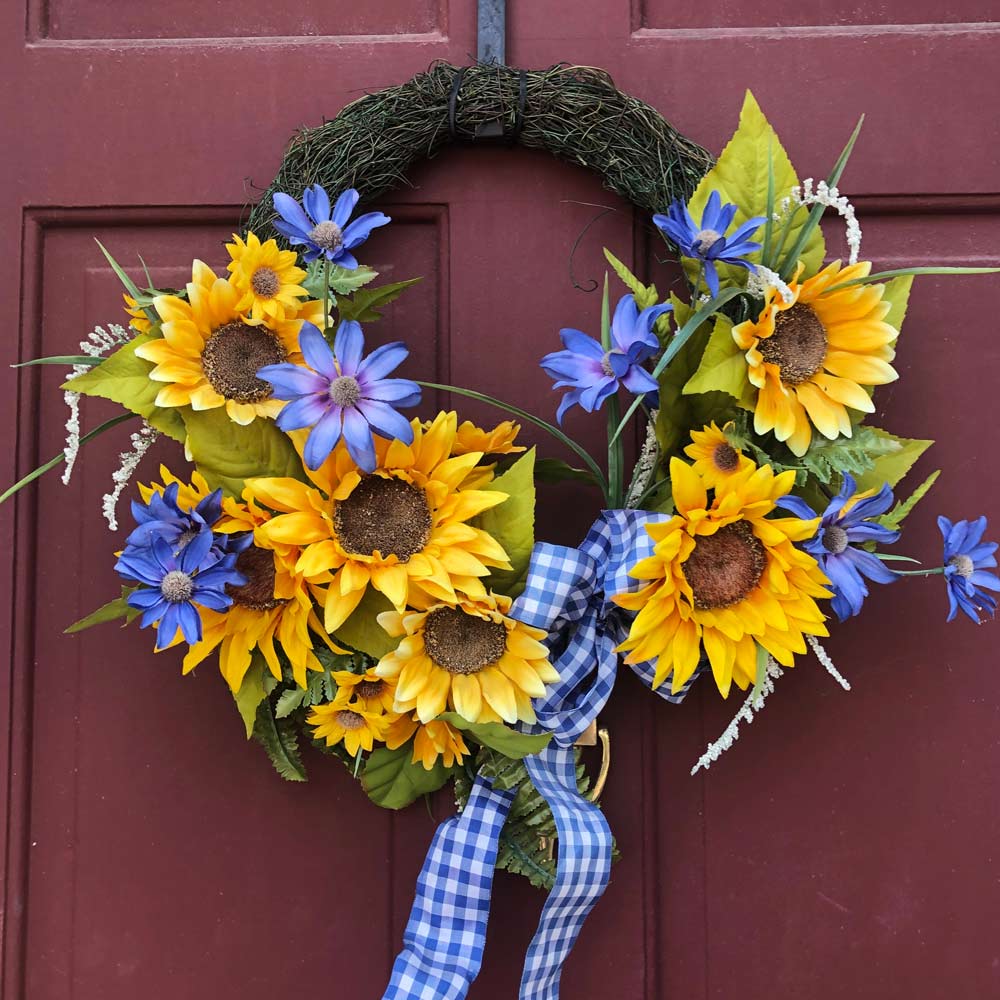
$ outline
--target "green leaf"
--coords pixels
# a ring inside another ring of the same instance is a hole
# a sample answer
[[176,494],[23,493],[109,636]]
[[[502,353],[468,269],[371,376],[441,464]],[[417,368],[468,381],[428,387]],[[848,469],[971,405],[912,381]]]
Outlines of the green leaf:
[[379,747],[370,754],[361,775],[362,786],[371,800],[381,807],[396,810],[403,808],[421,796],[435,791],[443,786],[454,772],[455,768],[446,768],[440,758],[429,772],[421,763],[412,763],[412,748],[409,743],[395,750]]
[[767,666],[768,654],[766,649],[758,643],[756,653],[756,667],[755,680],[751,695],[751,699],[750,704],[756,708],[762,696],[765,681],[767,677]]
[[[702,179],[688,204],[688,208],[696,222],[700,221],[711,191],[717,190],[723,202],[730,202],[738,206],[732,227],[737,227],[753,216],[766,216],[769,186],[773,184],[774,197],[779,203],[800,181],[780,141],[751,93],[747,91],[736,132],[723,151],[715,165]],[[806,274],[813,274],[820,269],[825,253],[825,245],[818,226],[810,235],[798,256],[806,264]],[[745,269],[721,265],[718,269],[722,283],[743,287],[747,275]],[[808,213],[800,210],[790,225],[787,238],[795,241],[806,223]],[[685,259],[683,265],[690,281],[696,280],[700,267],[699,262]],[[760,262],[760,251],[747,257],[752,262]]]
[[658,294],[655,284],[646,286],[629,270],[627,266],[611,253],[608,249],[604,247],[603,252],[608,262],[625,285],[632,293],[640,310],[644,309],[656,304],[659,300]]
[[[290,715],[303,705],[310,693],[310,689],[296,687],[284,690],[279,697],[275,707],[275,717],[280,720]],[[324,678],[321,674],[314,674],[321,682]]]
[[531,448],[508,469],[489,484],[489,489],[509,494],[508,499],[492,509],[486,510],[475,519],[474,524],[492,536],[507,552],[512,570],[494,569],[489,576],[490,586],[498,592],[514,598],[523,588],[531,553],[534,545],[535,491],[534,473],[535,449]]
[[913,279],[912,275],[901,275],[887,282],[883,296],[883,301],[889,303],[891,307],[889,312],[883,320],[899,332],[905,317]]
[[274,715],[270,701],[264,698],[258,705],[253,731],[253,735],[263,746],[279,775],[290,781],[307,781],[307,775],[301,760],[298,743],[298,731],[293,721],[286,719],[277,720]]
[[[60,453],[25,476],[3,492],[0,496],[0,503],[4,502],[20,490],[65,461],[65,451]],[[110,419],[80,438],[80,447],[109,429],[127,420],[136,419],[130,411]]]
[[831,287],[828,291],[832,291],[852,285],[878,282],[900,276],[939,275],[964,275],[987,274],[1000,272],[1000,268],[994,267],[931,266],[892,269],[887,271],[871,273],[866,276],[851,280]]
[[728,317],[717,313],[714,326],[697,370],[684,386],[683,391],[685,395],[716,391],[726,393],[734,398],[742,408],[753,409],[755,391],[747,376],[748,367],[744,351],[735,343],[732,335],[733,323]]
[[378,310],[395,300],[407,288],[423,280],[419,277],[376,287],[358,290],[353,296],[347,297],[340,295],[336,296],[337,311],[341,320],[354,320],[363,323],[379,320],[382,314]]
[[138,588],[123,586],[121,596],[112,600],[85,617],[66,628],[63,634],[75,634],[96,625],[124,618],[126,625],[141,613],[137,609],[130,607],[126,602],[127,597]]
[[11,365],[12,368],[19,368],[42,365],[59,365],[63,366],[86,365],[91,367],[101,364],[103,359],[99,356],[89,355],[74,355],[70,356],[51,356],[39,358],[16,364]]
[[569,480],[585,482],[599,486],[592,472],[588,470],[576,468],[561,460],[550,458],[540,458],[535,461],[535,478],[536,482],[552,483]]
[[[857,426],[851,438],[842,437],[831,441],[817,436],[804,456],[799,459],[800,466],[816,477],[821,483],[830,484],[838,481],[844,473],[850,473],[857,478],[859,491],[869,488],[861,485],[863,476],[872,470],[880,459],[891,456],[900,450],[896,440],[877,428],[866,426]],[[880,488],[884,479],[877,484]]]
[[393,610],[393,604],[382,594],[370,586],[356,609],[336,632],[334,638],[345,645],[379,659],[395,649],[399,642],[399,638],[393,638],[377,623],[377,615],[383,612]]
[[184,424],[179,408],[159,408],[154,402],[163,384],[152,381],[149,376],[155,365],[136,356],[135,351],[138,347],[156,338],[149,333],[138,335],[98,365],[64,383],[61,388],[86,395],[110,399],[146,419],[153,427],[182,443],[185,439]]
[[[347,296],[372,281],[378,276],[378,272],[365,265],[361,265],[352,271],[335,264],[330,270],[329,279],[329,289],[338,295]],[[310,263],[307,270],[307,275],[302,284],[313,299],[323,299],[323,291],[324,261]]]
[[305,481],[302,463],[289,437],[280,430],[272,420],[258,417],[245,427],[229,419],[224,407],[199,411],[186,407],[183,412],[189,450],[198,469],[205,477],[212,490],[221,486],[228,495],[239,497],[242,493],[246,479],[255,476],[287,477]]
[[447,712],[437,717],[455,728],[468,733],[480,744],[498,752],[511,759],[518,760],[539,752],[551,741],[552,733],[533,735],[521,733],[500,723],[471,723],[455,712]]
[[242,681],[239,691],[234,694],[235,703],[245,725],[246,737],[248,741],[253,735],[259,705],[266,697],[263,683],[264,676],[267,668],[263,656],[255,649],[250,665]]
[[142,294],[136,285],[101,242],[95,238],[97,244],[108,262],[126,290],[134,298],[138,300],[143,297]]
[[897,502],[890,511],[878,519],[883,526],[892,529],[898,529],[905,519],[933,486],[940,474],[941,470],[936,470],[929,475],[913,492],[905,501]]
[[902,479],[925,451],[933,444],[933,440],[899,438],[879,428],[865,428],[874,431],[881,445],[881,453],[868,471],[858,477],[858,490],[879,489],[885,482],[894,487]]

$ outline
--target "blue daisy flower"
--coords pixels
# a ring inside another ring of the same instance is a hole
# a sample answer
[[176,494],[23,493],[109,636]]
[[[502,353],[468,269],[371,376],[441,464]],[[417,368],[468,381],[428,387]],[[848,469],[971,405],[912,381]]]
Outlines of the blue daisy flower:
[[309,468],[315,470],[326,460],[342,436],[353,460],[365,472],[373,472],[376,464],[373,431],[383,437],[411,444],[414,436],[410,421],[398,412],[396,408],[416,406],[421,398],[421,387],[410,379],[386,378],[408,355],[408,349],[400,342],[383,345],[363,359],[364,337],[360,324],[355,321],[343,321],[338,328],[332,350],[317,327],[304,320],[299,336],[300,349],[309,368],[287,363],[263,367],[256,375],[274,385],[274,398],[289,401],[276,418],[277,425],[285,432],[311,426],[304,450],[304,458]]
[[672,308],[669,304],[655,305],[640,311],[632,295],[625,295],[618,302],[611,323],[610,333],[613,346],[607,353],[601,343],[576,329],[566,328],[559,331],[565,350],[551,353],[542,358],[540,364],[545,373],[555,380],[554,389],[568,388],[560,403],[557,413],[557,422],[561,424],[564,413],[574,405],[579,405],[588,412],[593,412],[622,387],[636,395],[645,395],[650,406],[656,406],[657,382],[641,365],[660,349],[660,343],[653,329],[656,320]]
[[352,270],[358,268],[358,260],[349,252],[366,240],[373,229],[388,224],[392,219],[380,212],[367,213],[349,221],[359,199],[359,192],[351,187],[339,196],[332,208],[326,191],[317,183],[304,190],[301,204],[286,193],[276,193],[273,198],[274,208],[282,218],[274,221],[274,227],[294,246],[302,246],[306,248],[302,254],[304,260],[310,262],[321,257],[345,269]]
[[[865,543],[892,544],[899,539],[901,532],[884,527],[872,519],[887,512],[893,502],[893,493],[887,483],[876,495],[858,500],[844,514],[844,507],[855,494],[858,487],[853,477],[845,473],[840,490],[823,513],[815,536],[803,544],[803,548],[814,556],[833,586],[832,608],[841,621],[859,613],[868,594],[865,578],[876,583],[891,583],[899,578],[874,553],[854,546]],[[776,500],[777,505],[804,519],[810,520],[820,516],[804,501],[797,497],[789,495]]]
[[731,264],[751,270],[754,266],[743,258],[762,249],[762,245],[747,239],[766,221],[764,217],[751,217],[733,233],[727,236],[726,232],[732,224],[738,207],[731,203],[723,205],[718,191],[713,190],[708,199],[702,217],[700,226],[695,223],[684,202],[680,199],[670,205],[665,215],[655,214],[652,221],[678,248],[683,256],[701,261],[707,285],[712,296],[718,296],[719,280],[715,264],[720,263]]
[[937,521],[944,540],[944,573],[947,585],[950,607],[947,622],[954,620],[959,608],[978,625],[983,614],[994,616],[998,600],[985,591],[1000,591],[1000,577],[988,570],[997,567],[997,543],[981,541],[988,525],[986,517],[982,516],[974,521],[963,520],[953,523],[946,517],[940,516]]
[[[162,492],[154,492],[147,503],[132,501],[131,510],[137,525],[125,540],[128,546],[145,546],[151,544],[153,538],[161,537],[176,550],[196,535],[205,526],[211,527],[222,514],[222,489],[217,490],[203,498],[193,510],[182,509],[177,502],[179,483],[170,483]],[[223,550],[229,545],[229,536],[219,534],[216,542]]]
[[164,649],[173,642],[179,629],[189,646],[202,639],[202,626],[198,606],[221,612],[231,607],[233,599],[226,591],[227,585],[240,586],[247,583],[247,578],[235,569],[236,553],[222,555],[213,550],[214,535],[204,527],[176,553],[171,544],[161,537],[153,537],[147,547],[129,546],[119,557],[114,569],[126,580],[134,581],[139,585],[127,598],[128,605],[142,612],[139,625],[144,628],[156,623],[157,631],[156,650]]

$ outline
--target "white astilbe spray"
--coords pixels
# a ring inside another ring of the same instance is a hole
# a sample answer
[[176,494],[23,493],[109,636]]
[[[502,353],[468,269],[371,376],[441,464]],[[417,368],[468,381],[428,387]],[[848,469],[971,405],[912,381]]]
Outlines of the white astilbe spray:
[[830,187],[824,180],[820,180],[813,191],[813,179],[808,178],[799,186],[792,188],[789,198],[782,199],[780,213],[785,214],[793,202],[797,206],[805,206],[817,204],[834,209],[844,221],[846,230],[846,241],[850,250],[849,264],[857,263],[860,252],[862,233],[853,207],[846,196],[842,196],[836,186]]
[[845,691],[851,691],[851,685],[843,675],[839,672],[826,651],[815,637],[811,635],[806,635],[807,641],[817,658],[827,671]]
[[625,508],[633,508],[649,485],[656,468],[658,448],[656,433],[657,410],[652,410],[650,414],[646,430],[646,435],[642,449],[634,469],[631,483],[625,501]]
[[112,492],[104,495],[102,511],[111,531],[115,531],[118,527],[116,512],[117,503],[142,458],[159,435],[159,431],[144,421],[142,427],[131,435],[131,449],[120,454],[120,466],[113,474],[114,487]]
[[775,271],[757,263],[748,274],[746,286],[746,291],[756,297],[764,298],[768,287],[774,287],[781,296],[784,302],[789,303],[793,301],[795,295],[790,288]]
[[[61,478],[64,485],[68,485],[74,467],[80,444],[79,406],[80,394],[67,389],[64,393],[64,400],[70,411],[65,427],[66,431],[66,442],[64,448],[65,468]],[[81,353],[93,357],[103,357],[105,353],[126,343],[131,339],[131,334],[123,327],[118,324],[109,324],[107,330],[98,325],[80,345]],[[70,381],[90,370],[91,366],[82,364],[75,364],[65,380]]]
[[700,769],[708,769],[739,737],[740,722],[753,723],[756,712],[762,711],[766,697],[774,692],[774,680],[782,676],[784,671],[771,656],[767,656],[766,673],[756,701],[754,699],[756,691],[752,690],[726,729],[716,741],[708,745],[706,752],[701,756],[691,771],[692,777]]

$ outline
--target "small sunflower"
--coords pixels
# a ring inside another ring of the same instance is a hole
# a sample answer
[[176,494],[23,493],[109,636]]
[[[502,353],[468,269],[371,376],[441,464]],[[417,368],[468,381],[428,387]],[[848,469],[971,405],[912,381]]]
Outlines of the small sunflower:
[[865,388],[889,383],[899,377],[891,365],[898,331],[884,321],[891,307],[884,299],[884,284],[846,284],[868,275],[872,264],[863,261],[842,269],[838,260],[804,282],[793,281],[789,286],[793,296],[786,302],[775,288],[768,288],[763,309],[756,321],[749,320],[732,328],[735,342],[746,353],[748,381],[758,390],[753,427],[760,435],[772,430],[798,456],[804,455],[812,439],[812,427],[830,440],[853,434],[848,407],[870,414],[875,408]]
[[356,756],[361,750],[371,751],[376,741],[383,742],[388,728],[393,720],[391,715],[367,710],[358,703],[351,700],[351,690],[338,691],[337,697],[331,702],[313,707],[305,721],[314,728],[316,738],[325,740],[327,746],[332,747],[342,742],[350,756]]
[[227,251],[232,259],[228,266],[230,281],[240,295],[235,306],[247,324],[276,323],[295,318],[301,305],[300,299],[308,298],[308,292],[300,283],[306,276],[306,271],[297,266],[297,254],[290,250],[280,250],[274,238],[262,243],[254,233],[249,232],[245,242],[234,233],[232,243],[226,244]]
[[[382,593],[399,612],[408,605],[426,607],[440,601],[456,602],[458,595],[486,598],[483,580],[493,568],[511,568],[503,548],[486,532],[466,522],[504,501],[508,495],[491,489],[461,489],[464,478],[482,457],[478,452],[450,458],[456,430],[455,414],[441,413],[427,430],[415,419],[413,444],[375,438],[376,468],[372,474],[361,473],[342,440],[318,470],[305,469],[313,485],[286,478],[251,479],[244,494],[278,513],[258,530],[273,544],[289,544],[303,547],[295,569],[323,591],[326,630],[332,634],[348,619],[370,587]],[[293,431],[292,437],[301,448],[305,436]]]
[[360,674],[349,671],[333,671],[332,676],[340,691],[350,691],[352,697],[367,711],[374,712],[382,711],[392,713],[395,694],[395,682],[378,677],[373,668],[369,668],[365,672]]
[[125,305],[125,312],[131,317],[129,324],[137,333],[146,333],[151,329],[152,325],[145,310],[139,306],[136,299],[127,293],[123,293],[123,298]]
[[752,468],[755,464],[731,444],[726,435],[726,430],[731,424],[721,429],[713,422],[699,431],[691,431],[692,444],[684,449],[686,455],[693,460],[693,468],[701,477],[707,488],[715,489],[727,482],[730,478],[738,476],[748,468]]
[[385,738],[387,749],[396,750],[413,736],[412,764],[421,763],[425,770],[431,771],[440,758],[446,768],[463,762],[464,757],[470,754],[461,732],[442,720],[421,724],[413,713],[403,713],[395,717],[387,730]]
[[228,281],[218,277],[206,264],[196,260],[193,264],[191,281],[187,286],[187,301],[172,295],[156,296],[153,305],[162,321],[162,336],[138,347],[136,355],[157,365],[148,375],[153,381],[165,383],[155,399],[156,405],[166,407],[192,406],[197,411],[225,406],[229,418],[240,424],[250,424],[257,416],[274,418],[286,404],[272,397],[272,385],[258,378],[256,372],[265,365],[286,362],[303,363],[297,338],[302,319],[321,322],[322,303],[305,303],[295,319],[249,326],[240,316],[238,290]]
[[625,662],[633,663],[656,659],[654,687],[671,678],[671,691],[678,692],[693,674],[704,650],[721,693],[727,697],[733,680],[744,689],[755,681],[758,644],[784,666],[794,666],[794,654],[807,651],[803,635],[828,635],[816,598],[831,598],[827,580],[814,557],[794,545],[814,535],[820,519],[778,518],[767,517],[794,483],[794,470],[775,476],[770,466],[753,467],[721,484],[710,503],[704,480],[684,461],[674,457],[669,468],[677,514],[668,521],[647,525],[647,531],[655,543],[653,555],[635,564],[629,575],[647,582],[639,591],[615,596],[615,603],[638,613],[620,650],[629,652]]
[[[202,639],[190,647],[182,666],[186,675],[218,648],[220,671],[234,693],[239,691],[255,650],[259,648],[272,675],[280,680],[283,675],[275,644],[279,644],[291,664],[296,683],[305,688],[307,671],[323,669],[313,650],[315,635],[334,652],[345,652],[332,642],[319,621],[306,580],[293,569],[301,551],[294,547],[270,545],[255,536],[255,542],[238,555],[235,567],[248,581],[240,586],[226,585],[226,592],[234,601],[224,613],[201,607]],[[252,532],[272,516],[255,504],[225,498],[222,512],[213,530],[228,534]],[[162,484],[138,487],[145,502],[174,482],[178,483],[177,504],[183,509],[194,509],[210,492],[204,478],[196,471],[186,484],[161,465]]]
[[395,650],[382,658],[375,670],[378,676],[396,681],[395,712],[415,711],[420,721],[427,724],[450,707],[469,722],[535,722],[535,715],[530,699],[545,695],[545,685],[558,680],[559,675],[548,659],[548,651],[542,641],[547,633],[508,617],[512,599],[491,593],[487,598],[436,605],[425,611],[387,612],[378,615],[379,624],[391,635],[403,637]]
[[525,446],[514,445],[514,442],[521,428],[516,422],[508,420],[502,422],[490,430],[479,427],[467,419],[458,426],[455,440],[452,451],[453,455],[460,455],[475,451],[485,454],[509,454],[522,452],[526,450]]

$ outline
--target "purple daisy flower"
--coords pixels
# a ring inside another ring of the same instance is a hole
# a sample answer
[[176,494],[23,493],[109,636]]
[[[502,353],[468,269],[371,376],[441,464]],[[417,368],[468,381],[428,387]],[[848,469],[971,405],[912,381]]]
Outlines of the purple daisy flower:
[[682,255],[702,262],[706,282],[712,297],[719,295],[719,284],[715,263],[736,265],[750,270],[753,266],[743,258],[762,249],[761,245],[748,239],[766,221],[764,217],[751,217],[731,235],[725,235],[737,213],[737,205],[730,203],[723,205],[718,191],[713,190],[708,199],[702,217],[700,226],[696,224],[683,201],[678,199],[668,209],[666,214],[653,215],[653,222],[678,248]]
[[343,268],[353,270],[359,266],[356,258],[349,252],[367,239],[373,229],[388,224],[392,219],[380,212],[367,213],[350,222],[350,218],[359,199],[359,192],[351,187],[339,196],[332,208],[326,191],[317,183],[304,190],[301,204],[286,193],[276,193],[273,198],[274,208],[282,218],[274,222],[275,229],[283,235],[292,246],[304,246],[303,259],[310,262],[322,257]]
[[618,302],[611,323],[610,333],[613,346],[607,353],[601,343],[576,329],[567,328],[560,330],[560,337],[566,349],[546,355],[540,362],[542,369],[555,381],[553,389],[568,388],[560,403],[557,413],[557,422],[561,424],[564,413],[574,405],[579,405],[589,413],[597,409],[622,386],[634,394],[651,396],[650,405],[656,406],[657,381],[641,365],[660,349],[660,343],[653,329],[654,322],[672,307],[668,304],[655,305],[640,311],[632,295],[625,295]]
[[[841,622],[859,613],[869,592],[863,578],[879,583],[891,583],[900,578],[873,553],[854,545],[870,542],[892,544],[900,538],[900,531],[887,528],[870,519],[885,513],[893,503],[893,493],[887,483],[876,495],[858,500],[845,514],[842,510],[858,489],[851,474],[845,474],[840,490],[823,513],[816,535],[801,547],[813,555],[831,582],[834,590],[832,606]],[[776,500],[777,505],[806,520],[820,516],[799,497],[789,495]]]
[[981,541],[988,525],[986,517],[982,516],[974,521],[961,520],[954,524],[942,515],[937,521],[944,540],[944,572],[948,589],[950,608],[947,622],[954,620],[959,609],[975,622],[980,623],[982,614],[995,615],[997,600],[984,590],[1000,591],[1000,577],[989,570],[997,566],[996,554],[998,543]]
[[144,628],[157,622],[156,650],[163,649],[172,643],[179,628],[188,644],[192,645],[202,639],[202,625],[198,605],[221,612],[231,607],[233,599],[226,591],[226,585],[239,586],[246,584],[247,579],[235,569],[236,552],[220,556],[216,548],[213,533],[205,526],[175,554],[173,546],[163,537],[153,537],[148,546],[128,546],[117,561],[115,569],[125,579],[137,582],[139,586],[127,598],[128,605],[142,612],[140,626]]
[[304,458],[309,468],[315,470],[326,460],[342,436],[352,458],[364,472],[375,470],[376,460],[372,430],[386,438],[413,443],[413,427],[395,408],[415,406],[420,402],[421,390],[417,383],[407,379],[386,378],[408,355],[408,349],[400,342],[383,345],[363,359],[364,338],[360,324],[355,321],[343,321],[338,328],[332,350],[318,327],[304,321],[298,339],[308,368],[287,363],[263,367],[256,374],[273,385],[275,398],[289,401],[275,420],[284,432],[311,427],[304,451]]

